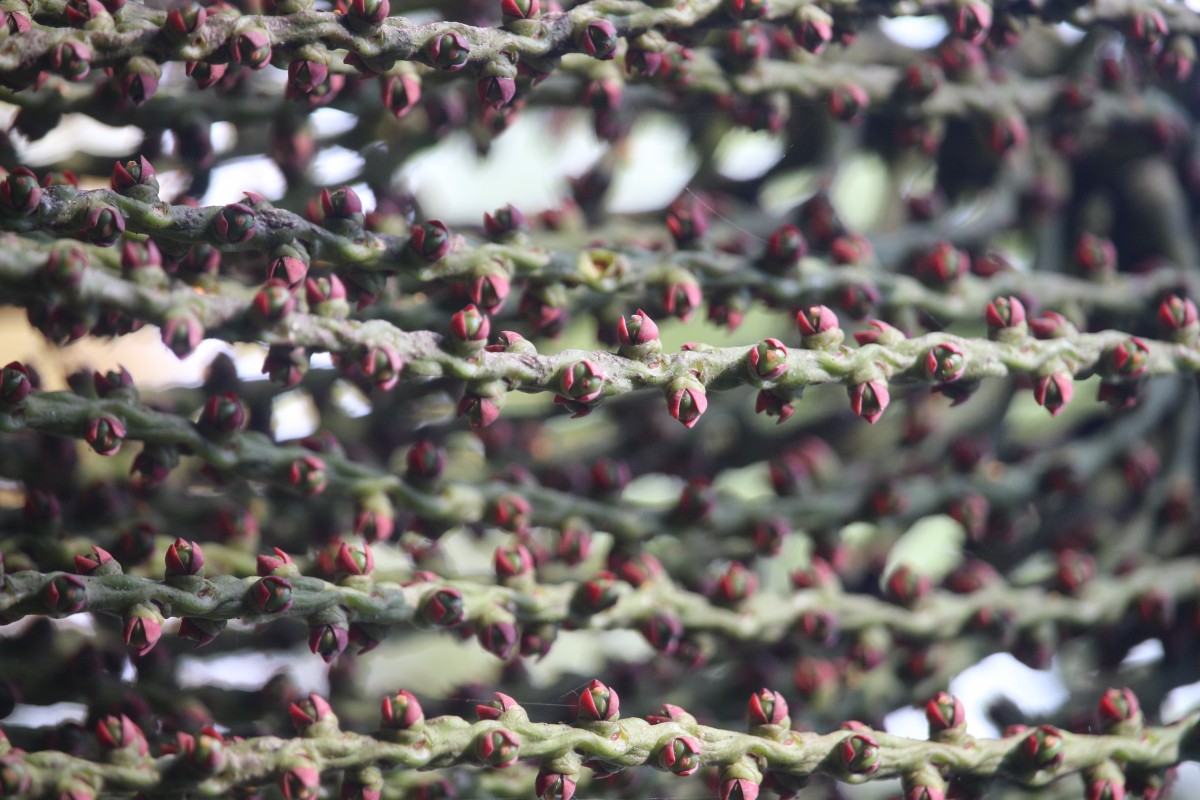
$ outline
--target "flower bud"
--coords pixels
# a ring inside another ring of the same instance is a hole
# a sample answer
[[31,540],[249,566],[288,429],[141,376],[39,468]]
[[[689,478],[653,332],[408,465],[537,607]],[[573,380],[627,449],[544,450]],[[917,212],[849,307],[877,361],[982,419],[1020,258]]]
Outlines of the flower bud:
[[465,621],[466,611],[462,592],[452,587],[441,587],[429,593],[421,600],[418,610],[418,616],[427,625],[438,627],[453,627]]
[[773,380],[783,375],[787,369],[788,350],[779,339],[769,338],[764,340],[750,350],[747,356],[747,364],[752,378],[767,381]]
[[483,106],[493,109],[499,109],[510,104],[516,94],[516,83],[513,77],[505,75],[487,75],[478,80],[476,86],[478,99]]
[[439,220],[430,220],[413,226],[407,248],[421,260],[428,263],[434,263],[440,260],[448,254],[451,246],[449,228]]
[[121,97],[132,107],[139,107],[156,94],[162,71],[160,66],[150,58],[142,57],[135,57],[128,60],[115,79],[115,83]]
[[84,238],[89,242],[101,247],[109,247],[115,244],[121,237],[125,230],[125,218],[117,208],[107,205],[97,205],[91,207],[86,215],[83,232]]
[[1006,342],[1017,341],[1027,336],[1026,311],[1022,302],[1016,296],[1008,296],[995,298],[988,306],[985,313],[990,339]]
[[263,28],[254,27],[246,29],[232,37],[229,48],[230,56],[233,62],[255,70],[263,69],[270,63],[272,48],[270,34]]
[[343,542],[338,550],[335,560],[336,569],[339,576],[361,576],[370,574],[374,566],[374,558],[370,547],[364,543],[354,546]]
[[246,422],[246,409],[234,392],[224,392],[207,399],[197,423],[197,428],[206,438],[217,441],[223,441],[244,429]]
[[875,423],[886,409],[890,401],[890,396],[886,382],[881,379],[874,379],[869,381],[851,386],[848,390],[851,408],[855,414],[861,417],[871,424]]
[[415,729],[424,722],[423,710],[415,696],[406,690],[384,697],[381,706],[381,729],[403,731]]
[[501,728],[485,732],[475,741],[475,753],[477,757],[484,765],[499,769],[503,769],[513,766],[518,759],[521,742],[517,734],[505,729]]
[[465,417],[472,429],[479,429],[489,426],[499,417],[503,399],[502,395],[497,397],[483,396],[473,394],[468,391],[459,401],[456,412],[456,417]]
[[424,51],[426,59],[431,66],[446,71],[458,71],[465,66],[470,56],[471,44],[462,34],[455,32],[448,32],[430,39],[426,45]]
[[138,604],[128,611],[125,617],[123,628],[123,640],[137,656],[143,656],[150,651],[161,637],[162,631],[163,617],[156,606],[148,604]]
[[1124,379],[1132,379],[1140,377],[1146,372],[1149,355],[1149,350],[1144,341],[1136,337],[1129,337],[1124,341],[1105,350],[1101,358],[1101,368],[1106,375]]
[[30,215],[38,208],[42,193],[36,174],[26,168],[20,167],[11,171],[0,184],[0,214],[11,217],[22,217]]
[[805,5],[800,8],[797,22],[793,28],[793,34],[796,44],[810,53],[817,55],[832,41],[834,20],[830,14],[818,5]]
[[589,617],[602,612],[614,606],[619,598],[616,575],[608,571],[601,571],[589,580],[578,585],[570,601],[569,610],[572,615],[578,617]]
[[315,626],[310,629],[308,641],[310,651],[319,656],[327,663],[331,663],[335,659],[346,649],[349,641],[349,632],[345,626],[334,622]]
[[497,577],[502,580],[510,578],[527,576],[532,572],[534,565],[534,558],[526,546],[517,542],[507,546],[497,548],[494,554],[494,570]]
[[957,249],[949,241],[942,241],[929,251],[918,258],[914,267],[914,273],[921,282],[934,288],[946,288],[970,271],[970,258],[965,252]]
[[470,304],[452,316],[449,329],[454,341],[462,345],[467,345],[473,350],[480,348],[487,339],[490,332],[490,324],[487,315],[481,312],[474,304]]
[[535,797],[539,800],[571,800],[575,792],[577,776],[550,771],[548,767],[542,767],[539,771],[535,780]]
[[676,379],[668,386],[667,393],[668,412],[672,418],[677,420],[689,429],[694,427],[706,410],[708,403],[704,387],[697,379],[689,377]]
[[29,369],[19,361],[11,361],[0,372],[0,409],[11,410],[21,406],[34,389],[34,384]]
[[605,383],[605,373],[599,366],[590,360],[585,359],[569,365],[560,375],[559,383],[563,395],[575,402],[582,403],[595,403],[600,397]]
[[110,553],[96,545],[90,545],[92,553],[84,555],[75,555],[74,560],[77,574],[84,576],[122,574],[121,565],[115,561]]
[[213,231],[219,241],[230,244],[236,244],[248,241],[253,237],[256,226],[256,219],[253,209],[244,203],[234,203],[225,206],[215,215],[213,222]]
[[655,765],[659,768],[673,773],[679,776],[688,776],[696,772],[700,767],[701,745],[699,740],[690,736],[682,736],[672,739],[659,749],[655,757]]
[[149,161],[144,156],[140,156],[135,160],[128,161],[123,164],[119,161],[115,163],[110,180],[110,186],[113,191],[125,195],[138,196],[135,191],[140,187],[147,187],[156,197],[159,187],[155,171]]
[[912,607],[929,594],[932,588],[932,583],[928,576],[918,572],[912,567],[906,564],[900,564],[891,572],[886,582],[886,591],[888,598],[906,607]]
[[179,358],[184,358],[192,353],[204,338],[204,330],[197,319],[187,311],[173,314],[169,314],[161,329],[161,337],[164,344]]
[[[493,212],[484,214],[484,227],[489,237],[494,240],[499,240],[527,226],[522,213],[510,203],[508,205]],[[529,0],[507,0],[507,2],[518,2],[525,3]],[[538,0],[532,0],[535,6]]]
[[949,383],[959,380],[965,371],[966,365],[966,357],[961,347],[953,343],[943,343],[932,348],[927,352],[924,364],[924,368],[927,379],[941,383]]
[[320,793],[320,773],[315,767],[304,765],[290,768],[283,772],[279,780],[279,788],[285,800],[317,800]]
[[476,705],[476,711],[480,720],[494,720],[498,719],[506,712],[510,709],[519,707],[519,704],[509,695],[499,692],[493,692],[493,699],[484,704]]
[[838,747],[839,757],[844,768],[850,773],[856,775],[870,774],[878,769],[881,758],[880,748],[876,739],[868,733],[856,733],[844,739]]
[[1037,403],[1047,409],[1052,416],[1056,416],[1063,410],[1073,397],[1074,387],[1072,377],[1068,374],[1058,373],[1051,375],[1037,377],[1034,384],[1034,397]]
[[168,547],[165,556],[166,569],[165,573],[167,577],[202,576],[205,562],[203,552],[199,544],[194,541],[190,542],[182,538],[177,538],[175,542]]
[[288,476],[288,483],[302,494],[308,496],[313,496],[323,493],[328,483],[325,461],[315,456],[302,456],[292,461],[289,467]]
[[403,117],[416,107],[421,98],[421,82],[417,76],[406,73],[384,79],[381,83],[381,93],[383,105],[398,119]]
[[101,748],[105,750],[125,750],[143,757],[148,755],[149,749],[148,743],[141,729],[124,713],[119,716],[111,715],[104,717],[97,722],[95,730],[96,738]]
[[212,642],[225,628],[227,624],[225,620],[212,620],[186,617],[180,620],[178,634],[181,638],[196,642],[196,647],[201,647]]
[[614,58],[617,46],[620,40],[614,25],[607,20],[600,19],[589,22],[581,28],[577,29],[575,36],[575,43],[581,52],[600,60],[610,60]]
[[85,441],[92,447],[93,451],[102,456],[112,456],[119,452],[127,432],[124,423],[116,417],[104,414],[90,418],[85,433]]
[[46,584],[42,594],[43,604],[50,616],[63,617],[83,612],[87,607],[87,595],[86,584],[79,576],[62,573],[57,575]]
[[1052,769],[1062,763],[1065,757],[1064,744],[1061,733],[1058,729],[1050,725],[1043,725],[1026,735],[1020,746],[1020,752],[1030,767],[1038,770],[1043,769]]
[[1197,310],[1197,306],[1191,299],[1177,295],[1171,295],[1160,303],[1158,311],[1158,318],[1160,326],[1174,341],[1186,342],[1195,338],[1196,334],[1200,329],[1200,315]]
[[1100,701],[1098,711],[1101,730],[1106,733],[1119,733],[1124,729],[1140,729],[1143,721],[1143,716],[1137,696],[1130,688],[1117,689],[1111,688],[1105,692]]
[[788,704],[781,693],[767,688],[763,688],[751,696],[747,709],[750,731],[761,725],[774,725],[786,728],[791,726]]
[[577,720],[581,722],[606,721],[616,721],[619,717],[619,697],[615,691],[594,678],[580,695],[576,709]]
[[961,702],[954,696],[946,692],[940,692],[925,705],[925,715],[929,724],[930,736],[935,739],[944,738],[949,733],[963,733],[966,728],[966,714]]
[[268,575],[261,578],[252,585],[247,595],[247,600],[252,608],[262,614],[270,614],[283,613],[293,605],[293,587],[288,579],[275,575]]
[[168,13],[163,30],[168,39],[175,44],[181,44],[190,40],[203,28],[207,19],[207,12],[204,7],[195,2],[191,2],[180,8],[172,8]]

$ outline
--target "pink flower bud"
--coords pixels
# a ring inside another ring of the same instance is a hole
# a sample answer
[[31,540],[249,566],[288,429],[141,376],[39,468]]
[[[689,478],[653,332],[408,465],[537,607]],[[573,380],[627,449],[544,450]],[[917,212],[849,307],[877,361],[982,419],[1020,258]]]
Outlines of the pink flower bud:
[[390,730],[410,730],[420,725],[424,720],[423,710],[413,694],[405,690],[401,690],[395,694],[384,697],[381,706],[381,727]]
[[577,705],[577,719],[582,722],[601,721],[613,721],[619,718],[619,697],[615,691],[594,678],[580,695]]
[[890,401],[890,396],[886,382],[880,379],[875,379],[849,387],[848,391],[852,410],[857,415],[863,418],[869,423],[874,424],[886,409]]
[[706,410],[708,404],[704,387],[693,380],[677,380],[671,384],[667,394],[668,410],[671,417],[677,420],[689,429],[694,427]]
[[513,766],[518,759],[521,742],[519,736],[511,731],[501,728],[491,730],[484,733],[476,740],[475,747],[476,756],[484,765],[499,769],[503,769]]
[[747,709],[747,715],[751,729],[760,725],[777,725],[786,727],[790,725],[790,721],[788,704],[782,694],[766,687],[751,696]]
[[572,800],[576,787],[576,780],[574,776],[548,771],[542,767],[535,780],[535,795],[538,800]]
[[673,773],[679,776],[688,776],[696,772],[700,767],[701,744],[699,740],[690,736],[681,736],[670,740],[658,751],[655,762],[659,768]]
[[1034,384],[1034,397],[1037,403],[1047,409],[1052,416],[1057,416],[1073,398],[1074,386],[1072,378],[1069,374],[1058,373],[1051,375],[1038,377]]
[[165,557],[166,565],[166,576],[171,577],[202,575],[205,562],[203,552],[199,544],[194,541],[190,542],[178,537],[175,542],[168,547]]
[[155,608],[144,605],[137,605],[129,612],[125,619],[123,629],[123,640],[138,656],[142,656],[150,651],[161,637],[163,617]]
[[279,788],[285,800],[317,800],[320,792],[320,772],[313,766],[299,766],[290,768],[283,773],[279,781]]
[[476,711],[480,720],[495,720],[510,709],[518,706],[518,704],[513,698],[506,694],[499,692],[493,692],[493,699],[486,704],[481,704],[476,706]]

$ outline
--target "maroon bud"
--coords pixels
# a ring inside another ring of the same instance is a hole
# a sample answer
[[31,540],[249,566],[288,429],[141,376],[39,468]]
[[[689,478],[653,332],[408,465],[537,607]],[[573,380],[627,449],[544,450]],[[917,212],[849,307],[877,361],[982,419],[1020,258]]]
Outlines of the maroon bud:
[[221,242],[232,244],[244,243],[253,237],[256,226],[256,218],[252,208],[242,203],[234,203],[225,206],[218,212],[213,221],[213,229],[216,236]]
[[201,647],[212,642],[225,628],[227,624],[225,620],[212,620],[186,617],[180,620],[178,634],[181,638],[196,642],[196,647]]
[[208,398],[197,422],[197,427],[206,438],[221,441],[244,429],[246,422],[246,409],[234,392],[225,392]]
[[92,553],[85,555],[75,555],[74,560],[77,573],[83,576],[117,574],[121,573],[120,564],[115,561],[110,553],[96,545],[90,545]]
[[[525,227],[525,217],[511,203],[495,212],[484,214],[484,223],[485,229],[490,238],[497,240]],[[531,0],[535,5],[538,0]]]
[[305,59],[294,59],[288,66],[288,87],[301,95],[311,94],[324,84],[329,75],[328,65],[322,62]]
[[1143,717],[1138,699],[1135,693],[1129,688],[1116,689],[1111,688],[1106,690],[1099,703],[1098,712],[1101,730],[1107,733],[1118,731],[1126,723],[1132,723],[1132,727],[1140,727]]
[[370,575],[374,566],[374,558],[370,547],[364,543],[353,546],[347,543],[342,543],[335,558],[335,565],[339,575],[358,576]]
[[0,372],[0,407],[7,409],[13,409],[21,405],[33,391],[34,386],[28,367],[17,361],[11,361]]
[[676,316],[683,321],[688,321],[702,302],[702,296],[700,287],[693,279],[680,282],[672,282],[665,285],[663,293],[663,306],[667,313]]
[[518,760],[521,742],[517,734],[505,729],[501,728],[485,732],[475,741],[475,753],[477,757],[484,765],[499,769],[503,769],[513,766]]
[[657,341],[659,337],[659,333],[656,323],[643,311],[639,308],[636,313],[627,317],[621,317],[618,322],[618,339],[623,346],[632,347],[646,344]]
[[437,481],[442,475],[445,465],[445,451],[440,448],[429,439],[421,439],[414,443],[406,457],[406,468],[405,477],[410,483],[429,484]]
[[1116,272],[1117,266],[1117,255],[1115,247],[1111,240],[1085,231],[1080,236],[1073,251],[1074,259],[1077,266],[1084,275],[1093,277],[1110,275]]
[[1018,332],[1023,336],[1026,329],[1026,311],[1022,302],[1016,296],[1009,296],[995,298],[988,306],[985,313],[990,337],[995,339],[1000,337],[1001,332],[1012,330]]
[[776,271],[782,271],[794,267],[808,253],[808,244],[802,232],[794,225],[786,224],[775,230],[769,237],[763,259],[765,265]]
[[130,647],[137,656],[143,656],[153,648],[161,637],[163,619],[156,607],[145,605],[136,605],[129,611],[124,621],[123,630],[123,639],[126,645]]
[[89,266],[89,259],[86,253],[80,248],[75,246],[53,248],[50,253],[43,267],[44,273],[50,285],[57,290],[67,293],[75,292],[82,283],[85,274]]
[[496,398],[476,395],[468,393],[463,396],[458,405],[456,412],[456,417],[465,417],[472,428],[479,429],[490,425],[500,416],[500,406]]
[[92,53],[85,43],[72,39],[59,42],[51,51],[49,60],[51,69],[69,81],[81,81],[89,75],[91,70]]
[[815,55],[823,51],[833,38],[833,20],[827,11],[816,5],[806,5],[801,8],[798,22],[793,28],[793,36],[797,45]]
[[785,728],[790,727],[790,721],[788,704],[782,694],[768,688],[764,688],[752,695],[748,703],[747,714],[751,731],[761,725],[777,725]]
[[[538,800],[572,800],[576,787],[576,780],[575,776],[549,771],[544,767],[538,772],[535,782],[535,795]],[[515,0],[505,0],[510,3]]]
[[291,557],[277,546],[273,551],[273,555],[261,555],[257,556],[257,574],[262,577],[280,573],[281,570],[294,563]]
[[161,68],[153,61],[144,57],[136,57],[129,60],[116,79],[116,86],[121,97],[130,105],[136,108],[142,105],[156,94],[161,76]]
[[501,10],[505,23],[519,20],[536,19],[540,14],[540,0],[501,0]]
[[851,408],[855,414],[863,418],[869,423],[874,424],[886,409],[890,401],[890,396],[886,382],[880,379],[875,379],[849,387],[848,391],[850,400]]
[[617,588],[617,577],[610,571],[601,571],[589,580],[578,585],[570,601],[570,612],[576,617],[589,617],[602,612],[614,606],[620,597]]
[[493,75],[480,78],[476,84],[477,95],[481,104],[492,109],[499,109],[509,104],[514,98],[516,91],[516,82],[512,77],[501,75]]
[[493,561],[496,576],[501,579],[525,576],[530,574],[534,565],[534,559],[529,550],[522,544],[518,542],[507,546],[496,548]]
[[321,657],[327,664],[335,659],[346,649],[349,639],[348,629],[340,624],[329,623],[311,628],[308,641],[310,651]]
[[797,325],[802,336],[806,338],[819,336],[839,329],[839,323],[836,314],[825,305],[815,305],[807,308],[797,313]]
[[408,249],[425,262],[434,263],[440,260],[448,254],[451,246],[449,230],[445,224],[439,220],[431,220],[415,225],[411,230]]
[[651,646],[657,651],[668,656],[674,655],[680,646],[684,632],[683,624],[677,615],[668,611],[655,611],[647,618],[643,619],[639,625],[639,630]]
[[1177,341],[1192,337],[1200,327],[1200,315],[1194,302],[1189,298],[1171,295],[1160,304],[1158,311],[1158,318],[1160,326]]
[[966,364],[966,358],[962,348],[953,343],[943,343],[932,348],[927,352],[924,366],[926,377],[930,380],[942,383],[948,383],[959,380],[965,372]]
[[119,161],[115,163],[110,180],[110,186],[113,191],[122,194],[130,194],[134,188],[144,186],[149,187],[156,195],[159,187],[155,171],[149,161],[144,156],[140,156],[135,160],[128,161],[123,164]]
[[1038,769],[1052,769],[1062,763],[1065,757],[1064,742],[1060,731],[1052,725],[1043,725],[1026,735],[1021,744],[1021,752],[1031,767]]
[[481,346],[486,341],[490,331],[490,325],[487,315],[481,312],[474,304],[470,304],[452,316],[450,324],[450,333],[458,343],[470,343],[476,346]]
[[175,542],[169,546],[165,554],[166,572],[167,577],[193,576],[202,575],[205,562],[203,552],[199,544],[193,541],[190,542],[182,538],[177,538]]
[[383,104],[398,119],[406,115],[419,103],[421,96],[421,83],[418,77],[408,74],[403,74],[383,80],[381,84],[381,92]]
[[466,613],[463,595],[458,589],[451,587],[441,587],[429,593],[422,599],[418,611],[419,617],[428,625],[438,627],[451,627],[461,624],[465,619]]
[[1095,560],[1089,553],[1067,548],[1056,553],[1056,565],[1055,586],[1060,592],[1070,595],[1076,595],[1096,575],[1096,565]]
[[699,769],[702,746],[699,740],[690,736],[682,736],[672,739],[659,749],[655,757],[655,763],[659,768],[673,773],[679,776],[688,776],[694,773]]
[[489,315],[501,311],[510,292],[510,282],[503,274],[488,274],[476,278],[469,288],[469,295],[473,304]]
[[970,258],[965,252],[957,249],[948,241],[942,241],[932,250],[924,254],[917,259],[914,269],[915,276],[923,283],[935,288],[943,288],[955,283],[959,278],[970,271]]
[[749,779],[729,777],[722,780],[718,789],[718,800],[756,800],[759,795],[759,784]]
[[487,513],[487,521],[497,526],[513,532],[520,533],[525,531],[529,525],[531,510],[530,504],[524,497],[510,492],[497,497],[489,506]]
[[[692,244],[702,238],[709,228],[708,211],[705,203],[691,192],[683,194],[668,207],[665,221],[669,231],[678,245],[683,246]],[[699,286],[695,287],[696,296],[691,306],[699,306]],[[675,313],[668,306],[668,313]]]
[[279,780],[279,788],[285,800],[317,800],[320,793],[320,772],[313,766],[298,766],[285,770]]
[[826,103],[830,114],[837,120],[850,123],[856,123],[860,121],[870,101],[865,89],[856,84],[842,84],[833,88]]
[[520,639],[520,631],[512,621],[494,621],[477,629],[476,636],[481,646],[487,651],[502,661],[507,661],[513,656],[517,649]]
[[93,373],[93,387],[98,397],[103,398],[119,397],[123,394],[134,394],[134,383],[131,373],[124,367],[119,365],[116,370],[110,370],[104,373],[97,371]]
[[327,720],[333,720],[336,726],[336,718],[328,701],[318,694],[310,693],[307,697],[291,703],[288,710],[290,720],[299,734],[304,734],[315,725]]
[[1127,379],[1138,378],[1146,372],[1149,355],[1149,349],[1141,339],[1136,337],[1131,337],[1118,344],[1105,350],[1101,358],[1101,369],[1109,376]]
[[83,234],[87,241],[100,247],[109,247],[115,244],[121,237],[125,230],[125,219],[121,212],[113,206],[104,205],[90,207],[85,219]]
[[495,720],[500,718],[502,714],[515,707],[519,707],[517,702],[513,698],[506,694],[499,692],[493,692],[493,699],[486,704],[481,704],[476,706],[476,711],[480,720]]
[[402,690],[396,693],[383,698],[381,706],[381,728],[387,730],[394,730],[401,731],[414,729],[424,722],[423,710],[415,696],[406,690]]
[[689,429],[694,427],[706,410],[708,403],[704,387],[691,377],[673,381],[668,388],[667,399],[669,415]]
[[170,315],[163,324],[161,331],[162,342],[178,357],[183,359],[198,347],[204,336],[204,330],[196,318],[185,312],[181,314]]
[[285,612],[293,603],[293,589],[290,581],[283,577],[276,575],[268,575],[261,578],[252,585],[247,596],[248,601],[254,609],[263,614],[273,614]]
[[1074,387],[1072,377],[1068,374],[1057,373],[1053,375],[1037,377],[1034,384],[1034,397],[1037,403],[1047,409],[1052,416],[1056,416],[1063,410],[1073,397]]
[[604,721],[616,721],[619,717],[619,697],[615,691],[594,678],[584,690],[579,698],[576,709],[577,720],[581,722]]
[[148,755],[149,749],[148,743],[142,731],[128,716],[123,714],[119,716],[111,715],[104,717],[97,722],[95,732],[98,743],[104,750],[122,750],[127,749],[132,753],[142,756]]
[[471,44],[462,34],[455,32],[448,32],[435,37],[428,42],[425,47],[425,56],[430,65],[436,68],[447,71],[456,71],[462,69],[466,64],[470,56]]
[[224,77],[229,66],[225,64],[214,64],[202,61],[187,61],[185,68],[185,74],[196,82],[198,88],[203,90],[217,85]]
[[557,557],[561,559],[569,566],[577,566],[588,559],[591,546],[591,531],[577,523],[573,525],[569,519],[561,531],[556,550]]
[[925,714],[929,725],[931,737],[935,737],[949,731],[964,732],[966,727],[966,714],[961,702],[955,697],[946,692],[940,692],[925,705]]
[[168,13],[163,30],[167,37],[175,44],[181,44],[189,40],[203,28],[207,18],[207,12],[204,7],[195,2],[191,2],[181,8],[172,8]]
[[600,398],[605,383],[605,373],[600,367],[590,360],[585,359],[570,365],[560,374],[560,385],[563,395],[576,402],[583,403],[593,403]]
[[760,380],[773,380],[783,375],[787,369],[788,350],[779,339],[769,338],[764,340],[750,350],[747,356],[747,362],[751,376]]
[[85,433],[85,439],[96,453],[103,456],[111,456],[120,451],[127,430],[123,422],[114,416],[103,414],[90,418]]
[[607,20],[602,19],[589,22],[575,33],[575,42],[580,51],[594,58],[601,60],[610,60],[614,58],[619,39],[617,32],[613,24]]
[[874,737],[867,733],[856,733],[842,740],[838,748],[839,755],[843,766],[850,774],[863,775],[873,773],[878,769],[881,759],[880,747]]
[[288,483],[303,495],[312,496],[321,494],[327,486],[328,482],[326,466],[323,460],[315,456],[301,456],[290,463],[288,474]]
[[713,591],[713,601],[729,607],[738,605],[753,595],[757,589],[757,576],[742,563],[738,561],[733,561],[717,581]]
[[60,617],[67,616],[83,612],[87,607],[87,596],[86,585],[80,576],[63,573],[57,575],[47,583],[43,592],[44,607],[51,616]]
[[270,62],[272,52],[271,39],[267,30],[260,28],[250,28],[234,36],[229,47],[231,60],[248,68],[257,70],[265,68]]
[[12,217],[25,217],[36,211],[40,202],[42,191],[35,174],[27,168],[19,167],[10,172],[0,184],[0,214]]
[[769,389],[765,389],[760,391],[756,397],[755,412],[765,414],[770,417],[777,417],[777,424],[780,424],[789,418],[794,412],[794,406],[789,402],[790,398],[786,398]]
[[892,571],[886,582],[887,596],[894,601],[907,607],[912,607],[929,594],[932,588],[932,582],[928,576],[920,573],[907,564],[901,564]]

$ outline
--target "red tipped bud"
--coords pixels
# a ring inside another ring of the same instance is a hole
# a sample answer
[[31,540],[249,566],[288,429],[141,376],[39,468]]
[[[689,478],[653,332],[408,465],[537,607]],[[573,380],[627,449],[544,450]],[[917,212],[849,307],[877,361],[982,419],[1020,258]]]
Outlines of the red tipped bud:
[[580,696],[577,706],[577,719],[582,722],[599,721],[613,721],[619,718],[619,698],[616,692],[594,678],[588,685]]

